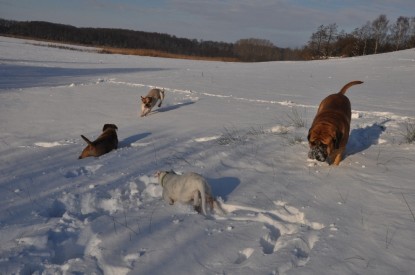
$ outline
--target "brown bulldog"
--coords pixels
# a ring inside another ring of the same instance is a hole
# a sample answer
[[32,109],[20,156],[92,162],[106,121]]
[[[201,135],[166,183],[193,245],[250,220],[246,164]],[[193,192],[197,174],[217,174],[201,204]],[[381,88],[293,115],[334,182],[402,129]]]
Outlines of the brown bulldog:
[[328,159],[329,164],[333,163],[338,166],[342,158],[348,141],[349,135],[351,116],[351,105],[349,99],[344,95],[347,89],[353,85],[362,84],[362,81],[352,81],[344,86],[337,94],[332,94],[328,96],[321,102],[307,137],[309,144],[310,150],[308,154],[309,158],[324,162]]

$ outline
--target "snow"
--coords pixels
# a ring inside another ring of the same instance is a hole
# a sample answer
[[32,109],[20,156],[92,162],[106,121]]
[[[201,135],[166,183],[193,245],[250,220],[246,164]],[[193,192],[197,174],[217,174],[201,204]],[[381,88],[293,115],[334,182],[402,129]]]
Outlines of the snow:
[[[402,135],[406,123],[415,123],[415,92],[413,88],[415,69],[415,50],[360,57],[307,62],[228,63],[98,54],[89,49],[82,51],[42,46],[37,42],[0,37],[0,242],[0,274],[409,274],[413,273],[415,242],[415,184],[415,145],[406,143]],[[307,133],[320,101],[352,80],[363,80],[364,84],[351,87],[346,94],[351,101],[353,112],[347,155],[338,168],[308,159]],[[207,179],[226,214],[199,215],[188,205],[168,205],[161,198],[162,191],[154,175],[157,170],[171,170],[181,173],[191,171],[199,173]],[[119,149],[97,158],[77,159],[85,144],[80,135],[95,139],[106,122],[118,125]],[[139,98],[154,87],[165,88],[166,97],[161,108],[157,108],[147,117],[139,118]],[[299,114],[306,127],[295,126],[293,113]]]

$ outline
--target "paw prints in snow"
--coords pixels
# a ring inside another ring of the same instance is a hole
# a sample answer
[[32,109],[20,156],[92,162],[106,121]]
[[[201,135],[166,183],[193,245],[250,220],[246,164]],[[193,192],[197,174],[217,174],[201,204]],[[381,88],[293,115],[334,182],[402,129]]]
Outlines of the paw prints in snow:
[[99,165],[92,165],[80,167],[63,173],[66,178],[74,178],[80,176],[87,175],[91,175],[96,173],[103,165]]
[[254,251],[254,249],[252,248],[247,248],[238,252],[238,258],[236,259],[235,264],[240,264],[244,262],[251,256]]
[[64,140],[64,141],[46,142],[37,142],[33,144],[38,147],[49,148],[55,147],[69,145],[69,144],[73,144],[76,142],[69,140]]
[[[315,244],[318,240],[318,234],[320,230],[324,228],[323,224],[315,222],[309,222],[305,217],[304,213],[300,211],[296,208],[288,205],[284,202],[278,201],[274,201],[274,205],[278,208],[273,210],[266,210],[254,207],[229,204],[222,203],[222,207],[229,215],[224,218],[232,221],[251,222],[255,222],[262,223],[266,233],[259,237],[259,245],[264,256],[281,253],[290,254],[290,262],[295,266],[304,266],[309,260],[309,255]],[[234,264],[240,264],[248,260],[255,251],[253,248],[247,248],[239,252]]]

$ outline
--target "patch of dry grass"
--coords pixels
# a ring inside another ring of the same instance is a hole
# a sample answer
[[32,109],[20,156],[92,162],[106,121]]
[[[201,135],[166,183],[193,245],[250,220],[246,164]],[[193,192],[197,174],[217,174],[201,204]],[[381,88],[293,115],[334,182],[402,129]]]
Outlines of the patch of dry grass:
[[213,61],[236,62],[240,61],[236,58],[220,57],[213,57],[195,56],[175,54],[160,51],[156,50],[146,49],[138,49],[116,48],[111,48],[108,47],[100,49],[99,53],[108,54],[116,54],[131,55],[148,56],[153,57],[170,58],[179,59],[200,60]]

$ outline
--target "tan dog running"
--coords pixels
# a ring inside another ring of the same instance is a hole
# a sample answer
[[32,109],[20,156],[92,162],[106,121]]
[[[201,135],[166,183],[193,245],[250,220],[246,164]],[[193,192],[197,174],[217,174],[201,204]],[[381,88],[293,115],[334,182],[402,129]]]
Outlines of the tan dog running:
[[160,102],[157,107],[161,107],[162,102],[164,98],[164,88],[163,90],[157,89],[151,89],[145,97],[141,96],[141,102],[142,100],[141,109],[141,117],[145,116],[150,113],[152,109],[156,104],[159,99],[160,101]]
[[347,89],[353,85],[362,84],[362,81],[352,81],[344,86],[337,94],[332,94],[328,96],[321,102],[307,137],[309,144],[310,150],[308,154],[309,158],[324,162],[328,159],[330,164],[333,163],[338,166],[343,157],[349,136],[351,116],[351,105],[349,99],[344,95]]
[[81,159],[92,156],[98,157],[109,152],[114,149],[117,149],[118,145],[118,139],[116,131],[119,128],[114,124],[105,124],[103,127],[103,132],[95,141],[91,142],[89,139],[82,135],[81,136],[85,141],[88,145],[84,149],[79,157]]
[[212,212],[215,204],[217,210],[223,212],[216,200],[212,197],[210,185],[207,182],[201,175],[191,172],[181,175],[176,174],[172,171],[158,171],[156,174],[159,183],[163,189],[162,195],[164,200],[171,205],[177,202],[188,204],[192,202],[195,210],[199,213],[203,213],[206,217],[207,213],[206,208],[206,202],[209,206]]

